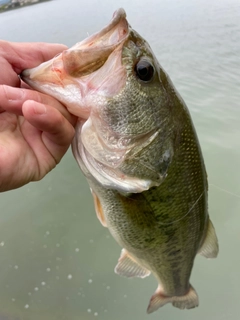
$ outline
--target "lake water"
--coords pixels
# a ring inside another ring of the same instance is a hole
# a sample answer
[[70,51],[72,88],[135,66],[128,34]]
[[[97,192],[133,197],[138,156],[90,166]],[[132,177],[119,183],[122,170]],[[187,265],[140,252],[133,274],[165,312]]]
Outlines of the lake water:
[[153,277],[129,280],[115,275],[113,270],[120,253],[120,248],[110,236],[108,230],[102,227],[96,217],[88,186],[69,150],[59,166],[40,182],[30,184],[18,190],[2,193],[0,202],[0,320],[87,320],[94,319],[115,320],[126,319],[141,320],[145,319],[186,320],[239,320],[240,256],[239,250],[240,236],[240,106],[240,0],[199,0],[147,1],[105,0],[73,1],[54,0],[0,14],[0,38],[11,41],[40,41],[64,43],[70,46],[106,25],[117,7],[125,7],[131,25],[149,42],[162,65],[168,73],[190,109],[201,144],[209,177],[209,210],[219,238],[220,250],[218,259],[208,260],[201,257],[196,258],[191,280],[200,297],[200,305],[197,309],[181,311],[168,304],[150,316],[146,315],[147,304],[157,285]]

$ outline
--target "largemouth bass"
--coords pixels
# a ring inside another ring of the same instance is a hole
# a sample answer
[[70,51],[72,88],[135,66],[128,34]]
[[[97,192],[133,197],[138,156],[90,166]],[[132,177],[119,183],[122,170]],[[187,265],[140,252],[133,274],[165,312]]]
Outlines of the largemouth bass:
[[109,25],[99,32],[89,37],[51,60],[31,69],[25,70],[20,77],[33,88],[53,96],[65,104],[71,113],[79,117],[74,140],[72,145],[73,153],[91,188],[97,215],[102,225],[108,228],[115,239],[123,249],[115,269],[115,273],[128,277],[145,277],[152,273],[158,281],[158,286],[150,301],[147,312],[151,313],[168,302],[179,309],[198,307],[198,295],[189,282],[194,260],[197,253],[209,258],[217,257],[218,250],[218,241],[208,214],[208,190],[207,177],[200,146],[188,109],[166,73],[157,60],[148,43],[128,24],[124,9],[118,9]]

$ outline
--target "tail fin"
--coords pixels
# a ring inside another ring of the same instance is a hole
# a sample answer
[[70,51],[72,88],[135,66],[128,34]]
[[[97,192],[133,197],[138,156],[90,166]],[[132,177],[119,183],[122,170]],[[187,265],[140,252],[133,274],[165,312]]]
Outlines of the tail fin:
[[178,308],[181,309],[189,309],[197,307],[199,303],[198,298],[198,296],[194,288],[190,285],[190,287],[188,293],[183,296],[165,296],[163,291],[161,287],[159,285],[153,296],[151,297],[147,311],[147,313],[151,313],[155,311],[159,308],[163,306],[168,303],[172,303],[173,306]]

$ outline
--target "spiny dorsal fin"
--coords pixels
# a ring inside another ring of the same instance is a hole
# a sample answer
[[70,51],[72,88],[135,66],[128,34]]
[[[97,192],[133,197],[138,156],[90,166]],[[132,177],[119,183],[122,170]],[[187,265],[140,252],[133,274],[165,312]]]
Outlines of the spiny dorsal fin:
[[118,274],[122,276],[129,277],[137,277],[144,278],[150,275],[151,272],[147,269],[139,265],[130,255],[125,249],[122,249],[122,251],[119,259],[114,271]]
[[213,225],[210,219],[209,218],[208,229],[206,235],[206,236],[202,245],[198,252],[201,255],[207,258],[215,258],[218,254],[219,249],[218,244],[218,242],[215,230]]

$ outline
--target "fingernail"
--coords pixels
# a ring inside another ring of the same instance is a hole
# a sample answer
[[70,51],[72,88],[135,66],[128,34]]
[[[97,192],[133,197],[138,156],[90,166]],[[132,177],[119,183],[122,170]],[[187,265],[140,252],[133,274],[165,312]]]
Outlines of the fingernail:
[[5,93],[6,97],[9,101],[20,100],[22,100],[24,96],[24,90],[20,88],[15,88],[10,86],[4,85],[2,87]]
[[41,114],[45,114],[47,110],[45,106],[45,105],[42,104],[34,101],[31,102],[34,104],[34,111],[35,113],[40,115]]

